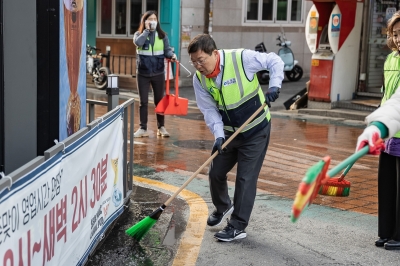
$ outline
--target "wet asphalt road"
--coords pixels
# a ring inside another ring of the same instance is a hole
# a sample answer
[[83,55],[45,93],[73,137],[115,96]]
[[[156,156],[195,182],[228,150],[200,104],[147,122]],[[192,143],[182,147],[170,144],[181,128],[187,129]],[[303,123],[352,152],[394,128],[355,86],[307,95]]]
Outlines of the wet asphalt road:
[[[242,240],[228,243],[220,243],[213,238],[213,234],[224,227],[204,229],[202,234],[195,236],[202,241],[193,264],[174,264],[173,258],[179,254],[178,245],[165,245],[165,239],[172,239],[169,243],[183,242],[185,232],[175,230],[172,238],[167,238],[176,226],[185,227],[190,208],[185,205],[194,203],[186,199],[179,208],[171,208],[171,214],[168,207],[154,227],[143,240],[138,243],[124,236],[123,232],[162,204],[172,192],[149,187],[155,191],[155,199],[142,201],[133,199],[133,203],[139,206],[130,208],[126,220],[122,220],[106,240],[99,251],[91,259],[91,265],[264,265],[399,265],[400,251],[389,251],[373,246],[377,235],[376,157],[367,156],[354,165],[348,177],[352,182],[350,197],[346,198],[319,196],[295,224],[291,223],[289,218],[294,195],[306,169],[325,155],[332,155],[333,166],[354,152],[355,139],[362,131],[363,125],[359,123],[351,126],[326,120],[296,119],[274,117],[271,142],[258,183],[259,189],[249,226],[246,230],[249,237]],[[178,187],[209,157],[209,150],[213,140],[198,114],[193,111],[188,118],[168,117],[168,128],[172,136],[167,139],[156,138],[154,127],[154,116],[149,114],[150,138],[135,140],[135,163],[134,175]],[[207,209],[201,221],[204,225],[207,215],[213,211],[208,185],[206,168],[186,188],[204,199]],[[234,190],[234,171],[228,174],[231,196]],[[183,220],[175,221],[173,217],[179,213]],[[139,182],[134,182],[137,188],[145,186]],[[140,190],[131,196],[147,193]],[[159,251],[154,258],[154,249]],[[136,114],[138,104],[134,103]]]

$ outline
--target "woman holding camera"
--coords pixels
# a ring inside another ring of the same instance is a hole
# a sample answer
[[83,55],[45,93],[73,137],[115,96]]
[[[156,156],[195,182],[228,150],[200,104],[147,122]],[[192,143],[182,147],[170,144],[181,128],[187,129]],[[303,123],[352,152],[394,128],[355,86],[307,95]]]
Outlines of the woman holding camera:
[[[140,25],[137,32],[134,33],[133,41],[137,48],[137,69],[136,76],[140,102],[139,113],[140,111],[140,128],[134,133],[134,137],[136,138],[149,136],[147,129],[148,115],[148,96],[150,85],[152,86],[154,99],[154,104],[156,105],[160,102],[164,95],[165,87],[165,74],[164,59],[168,58],[175,62],[176,56],[171,49],[167,35],[161,28],[158,20],[156,11],[148,11],[142,16]],[[169,137],[169,134],[165,128],[164,121],[164,115],[157,114],[157,136]]]

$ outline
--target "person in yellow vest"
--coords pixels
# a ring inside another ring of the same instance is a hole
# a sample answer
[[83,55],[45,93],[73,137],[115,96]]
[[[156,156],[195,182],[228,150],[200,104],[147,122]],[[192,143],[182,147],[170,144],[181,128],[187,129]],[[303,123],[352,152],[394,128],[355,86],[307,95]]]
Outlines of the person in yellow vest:
[[[271,127],[271,116],[268,106],[278,98],[284,74],[283,70],[284,64],[280,57],[273,53],[261,53],[246,49],[218,50],[214,41],[209,34],[200,34],[193,38],[187,49],[192,64],[197,70],[193,78],[193,83],[197,104],[204,116],[205,122],[216,139],[212,149],[212,154],[218,150],[218,154],[213,160],[210,166],[209,177],[210,191],[215,210],[209,217],[206,223],[210,226],[218,226],[230,215],[228,222],[225,228],[214,235],[219,241],[230,241],[247,237],[245,229],[248,225],[256,194],[258,177],[265,157],[269,142]],[[223,142],[238,129],[264,102],[268,105],[228,144],[226,148],[222,149]],[[258,81],[256,73],[261,70],[269,70],[270,76],[269,88],[265,96]],[[232,202],[228,193],[227,174],[233,168],[237,163],[237,168],[234,197]]]
[[[140,105],[139,109],[140,115],[140,128],[134,133],[134,137],[136,138],[149,136],[147,129],[148,117],[148,97],[150,86],[150,84],[153,90],[154,102],[155,106],[160,102],[164,95],[165,87],[165,74],[164,59],[167,58],[172,59],[172,61],[176,61],[176,56],[170,47],[168,38],[166,34],[161,28],[155,11],[147,11],[142,17],[138,31],[134,33],[133,41],[137,48],[137,66],[136,78],[140,101]],[[157,122],[157,136],[168,137],[170,136],[166,129],[164,124],[165,120],[163,115],[156,114]]]
[[[378,233],[379,239],[375,241],[375,245],[389,250],[396,249],[400,249],[400,106],[400,90],[399,92],[400,83],[400,12],[396,12],[388,22],[387,32],[388,36],[387,45],[393,52],[388,55],[384,65],[384,85],[383,96],[380,107],[365,118],[368,126],[358,138],[356,150],[360,150],[368,143],[370,147],[369,154],[380,154],[379,158],[378,175]],[[380,138],[388,138],[385,143],[385,149],[382,153],[376,146],[375,141]]]

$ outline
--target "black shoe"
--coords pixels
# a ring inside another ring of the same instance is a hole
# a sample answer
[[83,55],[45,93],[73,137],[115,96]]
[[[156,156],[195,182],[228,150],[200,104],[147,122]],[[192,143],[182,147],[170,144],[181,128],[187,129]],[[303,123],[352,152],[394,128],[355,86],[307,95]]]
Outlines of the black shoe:
[[375,245],[378,247],[383,247],[385,243],[389,241],[389,239],[387,238],[379,238],[379,239],[375,241]]
[[209,216],[207,220],[207,224],[210,226],[216,226],[220,225],[223,220],[229,215],[233,213],[234,208],[232,204],[231,207],[226,210],[226,211],[221,214],[217,213],[217,211],[215,211]]
[[384,245],[385,249],[388,250],[400,250],[400,241],[391,240],[387,241]]
[[231,225],[228,221],[228,225],[221,231],[220,231],[214,235],[214,237],[221,241],[223,241],[228,242],[233,240],[245,238],[247,235],[245,231],[243,230],[241,230],[235,229],[233,225]]

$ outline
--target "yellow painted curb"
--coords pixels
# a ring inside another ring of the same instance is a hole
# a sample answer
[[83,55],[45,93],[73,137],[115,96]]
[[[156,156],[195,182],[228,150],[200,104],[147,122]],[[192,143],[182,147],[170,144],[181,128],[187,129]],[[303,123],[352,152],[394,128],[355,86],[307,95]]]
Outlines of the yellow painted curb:
[[[186,229],[183,234],[174,260],[172,265],[180,266],[183,265],[195,265],[197,260],[203,237],[206,225],[206,221],[208,216],[208,208],[206,203],[199,195],[188,190],[184,189],[178,194],[189,204],[190,213]],[[134,181],[173,192],[176,192],[179,188],[168,184],[153,180],[134,176]]]

